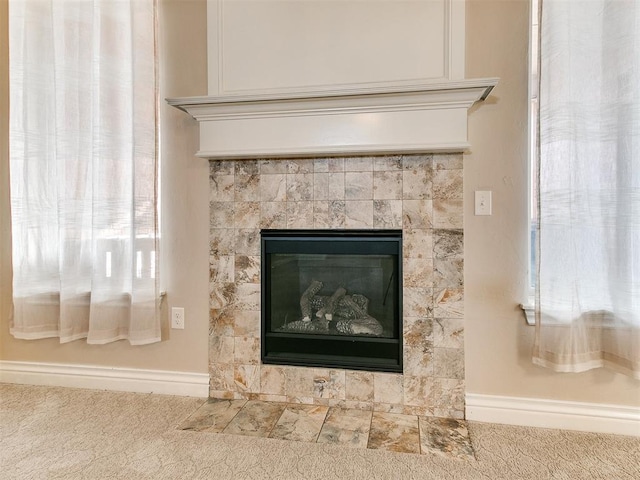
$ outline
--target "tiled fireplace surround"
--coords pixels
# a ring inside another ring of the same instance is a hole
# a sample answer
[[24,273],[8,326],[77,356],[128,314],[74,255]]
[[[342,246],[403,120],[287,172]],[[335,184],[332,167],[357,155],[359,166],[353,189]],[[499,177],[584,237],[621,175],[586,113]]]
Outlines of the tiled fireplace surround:
[[[464,418],[463,277],[463,170],[462,153],[297,159],[210,161],[210,319],[209,342],[210,397],[215,398],[239,398],[345,407],[417,415]],[[263,365],[260,360],[260,228],[295,229],[403,229],[403,363],[403,374],[378,373],[340,369]]]

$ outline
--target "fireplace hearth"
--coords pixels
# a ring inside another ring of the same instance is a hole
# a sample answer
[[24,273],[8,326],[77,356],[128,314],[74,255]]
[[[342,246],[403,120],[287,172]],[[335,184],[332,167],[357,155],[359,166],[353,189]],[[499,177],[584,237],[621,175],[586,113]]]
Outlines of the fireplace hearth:
[[264,364],[334,367],[375,371],[402,372],[402,232],[398,230],[261,230],[262,323],[261,358]]

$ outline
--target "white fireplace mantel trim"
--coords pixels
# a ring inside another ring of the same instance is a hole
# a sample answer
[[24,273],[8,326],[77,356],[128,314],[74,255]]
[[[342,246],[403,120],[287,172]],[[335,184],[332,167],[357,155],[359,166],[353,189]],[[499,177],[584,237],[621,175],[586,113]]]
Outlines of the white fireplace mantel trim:
[[298,156],[380,153],[404,153],[462,151],[469,147],[467,139],[467,111],[473,104],[486,98],[499,79],[488,78],[400,87],[371,89],[343,90],[327,92],[281,95],[269,95],[168,98],[167,103],[188,113],[200,123],[200,146],[196,156],[211,159]]

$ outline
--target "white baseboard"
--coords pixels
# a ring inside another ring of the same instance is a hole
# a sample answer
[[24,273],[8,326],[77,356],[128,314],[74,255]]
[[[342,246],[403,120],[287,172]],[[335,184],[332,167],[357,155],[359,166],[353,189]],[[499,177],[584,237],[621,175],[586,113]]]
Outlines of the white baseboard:
[[9,383],[54,386],[146,393],[154,393],[180,396],[201,397],[208,397],[209,391],[209,375],[205,373],[197,373],[170,371],[117,368],[94,366],[4,361],[0,361],[0,383]]
[[626,435],[640,437],[640,408],[626,406],[550,400],[530,398],[500,396],[466,393],[466,420],[526,426],[563,429],[580,431]]

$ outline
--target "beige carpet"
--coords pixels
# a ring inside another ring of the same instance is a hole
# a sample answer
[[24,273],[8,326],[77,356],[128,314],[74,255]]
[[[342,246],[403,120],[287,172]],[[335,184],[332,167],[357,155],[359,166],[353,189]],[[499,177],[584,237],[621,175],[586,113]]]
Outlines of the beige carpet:
[[374,479],[640,479],[640,439],[636,438],[485,424],[470,422],[469,429],[477,460],[452,458],[442,455],[423,455],[392,453],[378,450],[346,448],[341,446],[178,430],[177,426],[203,403],[203,399],[0,384],[0,479],[60,478],[71,479],[303,479],[307,480]]

